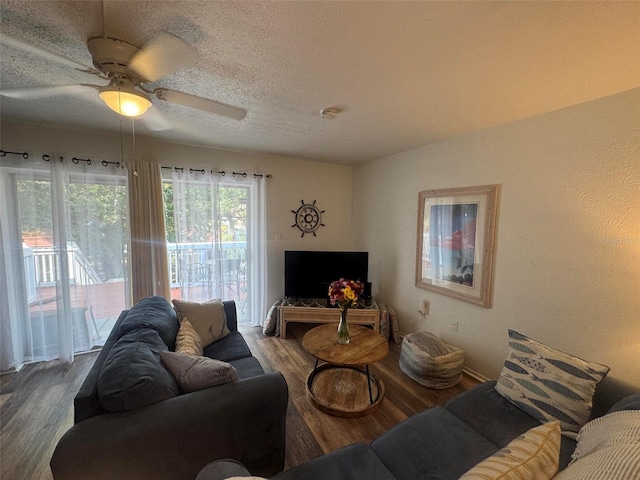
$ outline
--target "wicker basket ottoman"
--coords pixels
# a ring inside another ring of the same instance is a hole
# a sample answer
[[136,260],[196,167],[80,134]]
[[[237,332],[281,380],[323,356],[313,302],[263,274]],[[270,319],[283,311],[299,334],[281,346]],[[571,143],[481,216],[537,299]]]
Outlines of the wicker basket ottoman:
[[400,369],[413,380],[427,387],[435,389],[442,389],[451,387],[459,383],[462,377],[462,371],[464,360],[464,353],[461,349],[445,343],[435,335],[429,332],[422,331],[406,335],[403,340],[399,362]]

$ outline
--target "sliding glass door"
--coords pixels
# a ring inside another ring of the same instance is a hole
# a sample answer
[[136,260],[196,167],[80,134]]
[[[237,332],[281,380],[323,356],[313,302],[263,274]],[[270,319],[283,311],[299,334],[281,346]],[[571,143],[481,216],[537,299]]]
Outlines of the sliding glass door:
[[262,233],[264,220],[261,216],[261,191],[263,187],[258,180],[226,179],[214,174],[194,173],[184,173],[179,169],[166,179],[164,186],[169,272],[173,298],[201,302],[214,298],[236,301],[239,323],[256,323],[263,311],[264,270],[261,263],[264,258]]
[[[129,307],[130,291],[128,256],[128,208],[127,177],[124,170],[114,165],[75,159],[67,161],[51,155],[40,159],[0,156],[0,370],[5,371],[28,362],[60,358],[71,363],[75,354],[103,344],[122,310]],[[238,322],[259,325],[265,315],[266,244],[265,225],[265,179],[259,175],[235,174],[227,176],[196,171],[188,173],[176,169],[165,178],[164,193],[171,297],[201,302],[214,298],[237,301]]]
[[1,298],[1,369],[19,368],[25,362],[61,358],[70,362],[75,354],[103,344],[117,317],[127,304],[126,226],[127,212],[126,177],[121,169],[83,163],[3,158],[0,167],[0,239],[2,246],[0,264]]

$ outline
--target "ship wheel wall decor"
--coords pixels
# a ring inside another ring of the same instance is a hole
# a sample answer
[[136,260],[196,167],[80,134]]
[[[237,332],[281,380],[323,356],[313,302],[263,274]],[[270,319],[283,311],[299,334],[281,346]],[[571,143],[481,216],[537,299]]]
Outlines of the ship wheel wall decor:
[[320,210],[316,205],[316,200],[311,203],[306,203],[301,199],[301,206],[296,210],[292,210],[295,216],[295,223],[291,226],[299,228],[302,232],[302,238],[307,233],[312,233],[316,237],[316,230],[321,226],[325,226],[322,222],[322,215],[326,210]]

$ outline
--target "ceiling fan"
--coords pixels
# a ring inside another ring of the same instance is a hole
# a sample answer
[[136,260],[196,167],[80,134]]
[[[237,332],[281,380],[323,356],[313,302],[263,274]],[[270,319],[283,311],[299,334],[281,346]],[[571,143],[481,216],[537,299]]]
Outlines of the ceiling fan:
[[[108,81],[107,85],[82,84],[10,89],[0,90],[0,95],[16,98],[27,99],[56,95],[60,93],[72,93],[89,88],[96,90],[100,98],[113,110],[122,115],[136,117],[144,114],[152,105],[151,97],[165,101],[240,120],[246,117],[246,110],[205,98],[165,88],[149,88],[145,84],[154,82],[179,69],[195,63],[198,54],[195,48],[183,40],[170,34],[164,33],[156,37],[140,48],[122,40],[106,36],[90,38],[86,44],[92,57],[93,67],[89,67],[52,52],[46,51],[28,44],[18,39],[5,35],[0,36],[0,41],[11,46],[52,60]],[[160,115],[152,110],[152,118],[142,118],[150,129],[159,130],[170,128],[167,122],[162,120]]]

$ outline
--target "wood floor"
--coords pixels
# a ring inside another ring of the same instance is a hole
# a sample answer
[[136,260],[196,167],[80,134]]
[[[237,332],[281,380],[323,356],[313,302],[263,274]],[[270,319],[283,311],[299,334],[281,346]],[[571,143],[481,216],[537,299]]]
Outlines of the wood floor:
[[389,354],[384,360],[371,366],[371,373],[384,382],[386,392],[381,406],[373,414],[359,418],[344,418],[331,416],[316,409],[307,397],[305,379],[314,366],[315,359],[302,348],[302,336],[314,325],[302,324],[289,324],[287,331],[287,338],[283,340],[277,337],[264,337],[259,328],[247,328],[242,331],[253,353],[267,370],[276,370],[282,372],[289,388],[289,406],[287,416],[287,449],[284,468],[289,468],[336,449],[357,442],[368,443],[383,433],[412,415],[425,409],[442,403],[477,384],[477,381],[465,375],[457,386],[444,390],[429,389],[418,384],[401,372],[398,365],[400,346],[391,342]]
[[[251,350],[267,371],[281,371],[286,378],[290,397],[287,418],[287,448],[285,467],[289,468],[346,445],[356,442],[367,443],[415,413],[442,403],[479,382],[465,375],[460,385],[444,390],[432,390],[415,383],[400,371],[398,365],[400,346],[392,343],[387,358],[371,367],[372,373],[384,382],[386,391],[382,405],[373,414],[360,418],[342,418],[330,416],[314,408],[306,395],[305,379],[313,367],[314,359],[301,346],[302,335],[313,326],[302,324],[291,324],[288,328],[287,339],[263,336],[259,327],[240,328]],[[57,442],[64,432],[72,426],[73,410],[73,398],[96,358],[96,353],[76,356],[76,361],[71,365],[56,361],[25,366],[20,372],[0,377],[0,480],[50,480],[49,460]]]
[[48,462],[59,439],[73,425],[73,399],[96,358],[97,353],[76,356],[72,365],[57,361],[45,362],[24,366],[18,373],[3,375],[0,379],[0,480],[47,480],[52,478]]

